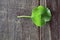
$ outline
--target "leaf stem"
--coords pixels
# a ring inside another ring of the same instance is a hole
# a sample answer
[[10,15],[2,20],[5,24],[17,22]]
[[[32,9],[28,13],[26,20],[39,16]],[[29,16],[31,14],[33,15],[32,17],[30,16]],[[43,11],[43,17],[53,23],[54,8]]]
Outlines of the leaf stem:
[[31,16],[17,16],[17,18],[31,18]]

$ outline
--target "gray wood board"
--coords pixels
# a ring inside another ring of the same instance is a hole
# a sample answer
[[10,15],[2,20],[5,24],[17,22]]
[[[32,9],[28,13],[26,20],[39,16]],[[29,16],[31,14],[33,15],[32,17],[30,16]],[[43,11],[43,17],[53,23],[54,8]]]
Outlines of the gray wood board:
[[0,40],[8,40],[8,31],[9,33],[8,29],[8,25],[6,24],[8,24],[7,15],[7,8],[8,8],[7,4],[8,0],[0,0]]
[[18,19],[17,16],[20,15],[31,15],[31,11],[33,7],[37,6],[38,1],[36,0],[9,0],[8,5],[8,20],[9,34],[9,40],[38,40],[38,34],[37,27],[35,27],[31,20],[32,19],[30,19],[24,18],[26,19],[22,18]]

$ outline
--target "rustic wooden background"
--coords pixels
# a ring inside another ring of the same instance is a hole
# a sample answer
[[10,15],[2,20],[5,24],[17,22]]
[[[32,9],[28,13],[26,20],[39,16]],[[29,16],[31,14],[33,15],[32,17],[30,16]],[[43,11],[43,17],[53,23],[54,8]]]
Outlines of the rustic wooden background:
[[52,19],[50,23],[48,24],[47,24],[41,28],[40,29],[40,40],[60,40],[60,31],[59,33],[60,29],[60,0],[0,0],[0,40],[39,40],[38,28],[32,23],[31,19],[23,18],[18,19],[16,16],[21,15],[31,15],[32,8],[33,8],[39,5],[47,6],[51,11],[52,15]]

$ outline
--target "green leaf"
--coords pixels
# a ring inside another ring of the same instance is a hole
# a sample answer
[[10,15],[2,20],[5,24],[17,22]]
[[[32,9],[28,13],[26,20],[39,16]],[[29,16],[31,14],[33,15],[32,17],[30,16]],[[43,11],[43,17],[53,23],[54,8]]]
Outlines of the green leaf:
[[32,13],[31,17],[34,24],[41,27],[41,26],[45,25],[49,20],[50,22],[51,17],[51,13],[49,9],[43,6],[37,6],[39,7],[35,7],[32,11]]

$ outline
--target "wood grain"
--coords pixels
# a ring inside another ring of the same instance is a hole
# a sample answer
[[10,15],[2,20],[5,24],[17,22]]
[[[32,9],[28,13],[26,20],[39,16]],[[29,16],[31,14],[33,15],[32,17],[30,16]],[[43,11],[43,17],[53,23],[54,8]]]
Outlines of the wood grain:
[[17,16],[20,15],[31,15],[32,8],[36,6],[37,6],[38,1],[36,0],[9,0],[8,5],[8,20],[9,34],[9,40],[38,40],[38,36],[37,32],[38,34],[36,26],[34,26],[34,25],[31,20],[32,19],[22,18],[18,19]]
[[57,29],[58,33],[58,40],[60,40],[60,0],[58,0],[57,2],[58,6],[57,4],[58,14],[57,12],[58,18],[58,25],[57,23],[58,27],[58,31]]
[[58,25],[59,21],[58,23],[59,18],[58,11],[59,11],[58,8],[58,0],[47,0],[47,5],[50,9],[52,14],[52,19],[50,24],[51,34],[51,39],[54,40],[59,40],[59,29]]
[[8,29],[8,25],[7,14],[7,7],[8,9],[7,3],[8,5],[8,0],[0,0],[0,40],[8,40],[9,35],[7,34],[9,33]]

